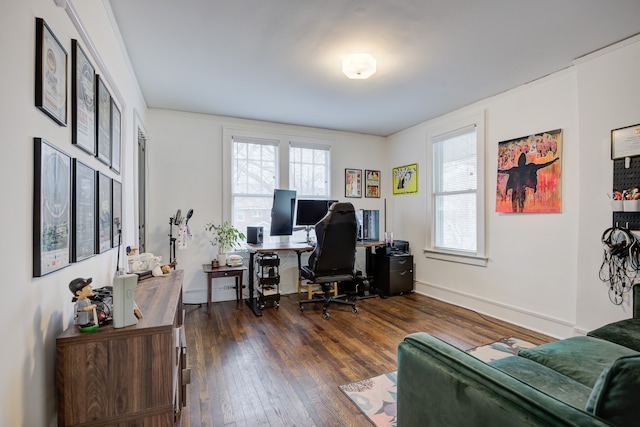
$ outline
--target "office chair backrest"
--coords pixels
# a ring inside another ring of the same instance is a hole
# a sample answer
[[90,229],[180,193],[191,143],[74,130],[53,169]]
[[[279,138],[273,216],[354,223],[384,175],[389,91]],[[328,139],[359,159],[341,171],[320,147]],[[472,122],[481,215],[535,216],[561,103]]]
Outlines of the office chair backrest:
[[317,239],[316,256],[314,271],[315,277],[345,274],[353,274],[356,254],[357,228],[357,223],[354,206],[350,203],[338,203],[333,204],[324,218],[315,225]]

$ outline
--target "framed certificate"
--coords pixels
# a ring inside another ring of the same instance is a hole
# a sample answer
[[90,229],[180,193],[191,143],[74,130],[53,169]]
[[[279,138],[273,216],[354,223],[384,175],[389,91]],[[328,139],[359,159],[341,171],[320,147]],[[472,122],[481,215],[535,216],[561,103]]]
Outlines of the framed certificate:
[[34,138],[34,173],[33,234],[33,277],[39,277],[68,266],[70,262],[71,240],[70,235],[71,219],[71,157],[41,138]]
[[96,155],[96,136],[95,117],[96,113],[95,96],[95,71],[77,40],[72,39],[72,140],[73,144],[92,155]]
[[637,156],[640,155],[640,124],[612,130],[611,133],[611,159],[613,160],[621,158]]
[[97,178],[97,191],[96,214],[97,223],[96,248],[96,253],[102,253],[112,248],[112,185],[111,178],[100,172],[96,172]]
[[111,158],[112,154],[111,141],[111,133],[112,129],[111,120],[111,110],[112,98],[102,78],[98,74],[96,77],[97,84],[96,88],[97,98],[96,121],[96,130],[97,144],[96,157],[106,165],[111,166]]
[[78,262],[88,258],[95,254],[95,240],[96,234],[95,230],[96,196],[96,174],[94,169],[88,166],[77,159],[73,159],[73,245],[72,258],[74,262]]
[[67,52],[46,23],[42,18],[36,18],[36,57],[35,90],[35,105],[57,123],[62,126],[67,126]]

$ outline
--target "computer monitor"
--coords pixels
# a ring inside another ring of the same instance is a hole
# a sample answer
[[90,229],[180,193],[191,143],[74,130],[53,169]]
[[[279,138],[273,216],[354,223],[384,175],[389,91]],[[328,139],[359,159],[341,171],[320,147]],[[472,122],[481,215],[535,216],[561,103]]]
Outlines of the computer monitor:
[[273,204],[271,212],[271,219],[270,236],[287,236],[293,234],[293,226],[296,194],[295,190],[274,189]]
[[337,202],[333,200],[305,199],[300,199],[297,201],[296,218],[296,225],[305,226],[313,226],[325,216],[332,203]]

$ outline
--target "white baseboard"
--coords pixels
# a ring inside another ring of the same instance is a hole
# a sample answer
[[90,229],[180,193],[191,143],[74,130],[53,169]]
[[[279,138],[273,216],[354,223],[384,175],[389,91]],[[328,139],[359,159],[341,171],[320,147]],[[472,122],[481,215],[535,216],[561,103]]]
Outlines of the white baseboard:
[[538,313],[515,306],[498,302],[463,292],[439,286],[415,281],[415,292],[483,314],[556,338],[564,338],[572,336],[576,333],[575,324],[569,321]]

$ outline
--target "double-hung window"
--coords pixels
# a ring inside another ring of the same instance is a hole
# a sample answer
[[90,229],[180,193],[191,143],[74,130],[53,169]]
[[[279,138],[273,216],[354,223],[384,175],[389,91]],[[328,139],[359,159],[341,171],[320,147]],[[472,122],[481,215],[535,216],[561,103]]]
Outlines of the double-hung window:
[[428,242],[425,254],[429,257],[486,266],[484,227],[484,122],[483,115],[479,115],[463,125],[443,132],[434,133],[428,137],[431,170],[433,174],[430,184],[430,200],[428,212],[430,225]]
[[297,198],[302,198],[329,199],[330,193],[330,145],[297,142],[291,141],[289,145],[289,188],[297,191]]
[[259,138],[252,138],[233,136],[232,141],[231,193],[232,201],[232,223],[240,230],[246,230],[246,226],[263,226],[265,235],[269,236],[270,217],[274,191],[278,182],[278,149],[279,141]]

